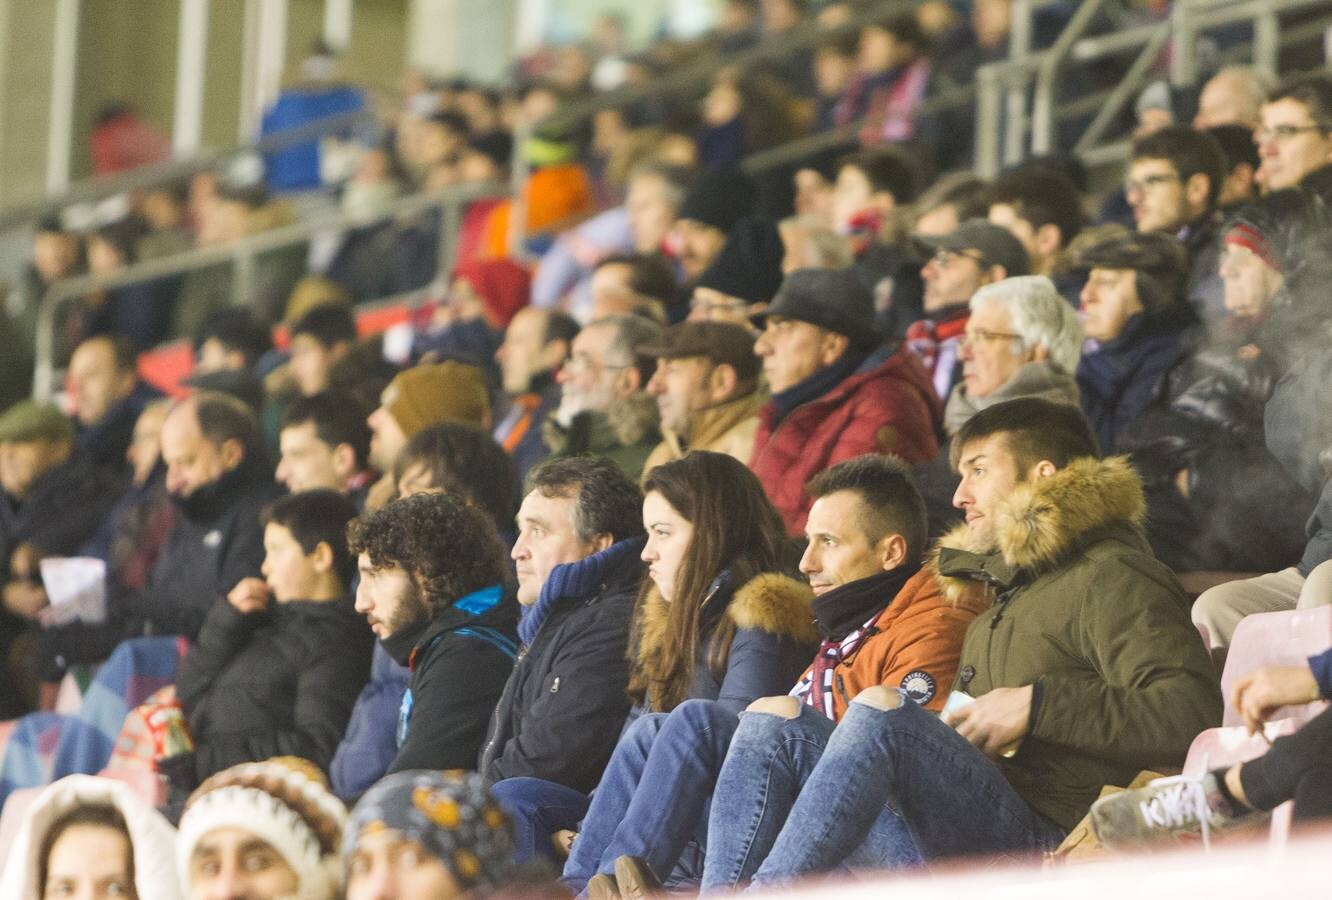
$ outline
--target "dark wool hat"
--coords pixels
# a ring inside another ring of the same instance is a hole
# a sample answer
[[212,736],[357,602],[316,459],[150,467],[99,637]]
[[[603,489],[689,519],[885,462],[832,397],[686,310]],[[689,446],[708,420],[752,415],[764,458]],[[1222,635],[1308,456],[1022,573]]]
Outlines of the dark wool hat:
[[982,265],[987,266],[999,265],[1004,268],[1008,277],[1024,276],[1030,273],[1030,263],[1026,248],[1007,230],[984,219],[976,218],[965,221],[948,235],[916,239],[930,251],[975,251],[980,253]]
[[754,338],[747,328],[735,323],[714,321],[685,321],[663,331],[661,342],[642,347],[641,352],[647,356],[665,359],[695,357],[706,357],[716,364],[733,366],[740,381],[751,381],[758,377],[760,369],[759,359],[753,352]]
[[785,250],[778,227],[772,220],[757,216],[750,216],[743,219],[732,229],[725,245],[715,260],[699,277],[695,286],[713,289],[721,293],[753,303],[770,301],[776,293],[782,282],[782,262]]
[[1080,261],[1085,268],[1132,270],[1137,274],[1136,285],[1139,299],[1147,313],[1155,312],[1183,301],[1188,275],[1188,256],[1181,242],[1172,236],[1157,232],[1144,232],[1125,235],[1107,240],[1089,247],[1081,254]]
[[0,443],[13,442],[25,442],[43,439],[54,441],[73,440],[75,430],[70,420],[55,405],[29,400],[22,400],[9,407],[0,418]]
[[871,349],[882,341],[876,326],[872,295],[855,273],[849,270],[817,269],[801,269],[788,274],[763,316],[774,316],[799,320],[847,336],[855,348],[864,350]]
[[757,204],[757,188],[751,178],[739,172],[725,172],[703,171],[693,181],[687,191],[677,214],[677,218],[697,221],[729,233],[742,218],[753,213]]

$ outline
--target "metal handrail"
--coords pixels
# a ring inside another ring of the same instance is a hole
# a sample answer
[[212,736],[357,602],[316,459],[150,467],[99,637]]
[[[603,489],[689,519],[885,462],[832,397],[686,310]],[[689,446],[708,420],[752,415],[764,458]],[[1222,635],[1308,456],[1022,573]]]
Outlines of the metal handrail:
[[44,400],[52,396],[54,385],[54,326],[57,313],[64,304],[97,290],[139,283],[233,262],[239,271],[233,287],[235,298],[247,298],[253,258],[263,253],[301,244],[314,236],[332,231],[344,231],[373,222],[408,216],[438,207],[442,210],[438,272],[452,270],[460,227],[462,206],[478,199],[508,195],[503,185],[479,184],[452,187],[397,199],[364,211],[317,215],[307,220],[249,236],[215,247],[205,247],[137,263],[111,273],[81,275],[56,281],[45,290],[39,304],[35,343],[36,357],[32,392],[35,399]]
[[226,149],[207,151],[185,160],[176,160],[144,166],[111,177],[88,179],[80,182],[58,197],[6,208],[0,212],[0,229],[45,217],[71,205],[185,178],[198,172],[218,167],[227,160],[240,155],[251,153],[265,154],[290,148],[331,134],[345,131],[375,120],[372,110],[365,109],[322,118],[271,133],[252,143],[236,145]]

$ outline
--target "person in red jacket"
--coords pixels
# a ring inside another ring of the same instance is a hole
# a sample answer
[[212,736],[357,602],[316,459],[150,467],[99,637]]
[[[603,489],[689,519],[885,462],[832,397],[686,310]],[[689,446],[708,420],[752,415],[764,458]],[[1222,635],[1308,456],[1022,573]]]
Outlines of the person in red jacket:
[[812,500],[803,490],[809,478],[839,462],[868,452],[893,453],[910,463],[931,459],[938,453],[942,416],[928,374],[917,358],[898,342],[881,345],[875,326],[872,296],[850,270],[802,269],[788,275],[765,314],[764,329],[755,346],[773,397],[759,411],[759,426],[750,465],[794,536],[802,534]]

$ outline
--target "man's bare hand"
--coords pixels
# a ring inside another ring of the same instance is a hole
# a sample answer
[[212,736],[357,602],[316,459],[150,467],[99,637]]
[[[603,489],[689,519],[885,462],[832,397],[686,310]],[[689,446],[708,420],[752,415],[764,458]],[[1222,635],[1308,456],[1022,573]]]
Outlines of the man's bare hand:
[[228,595],[228,600],[235,609],[242,614],[260,613],[266,610],[269,602],[269,590],[265,580],[258,578],[250,577],[241,580]]
[[987,756],[995,759],[1017,744],[1028,732],[1033,688],[1029,685],[1019,688],[995,688],[966,706],[945,715],[943,720]]
[[1258,670],[1246,676],[1236,685],[1233,696],[1233,704],[1243,717],[1246,727],[1251,734],[1258,732],[1266,720],[1278,709],[1284,706],[1313,702],[1320,698],[1319,687],[1309,666],[1292,666],[1288,667],[1269,667]]

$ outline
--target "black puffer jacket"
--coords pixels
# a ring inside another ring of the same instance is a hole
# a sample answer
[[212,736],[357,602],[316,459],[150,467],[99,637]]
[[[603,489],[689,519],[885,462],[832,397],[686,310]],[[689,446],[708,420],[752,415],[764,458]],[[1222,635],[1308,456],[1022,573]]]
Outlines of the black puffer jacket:
[[224,598],[216,601],[177,676],[177,694],[185,710],[196,745],[195,758],[196,777],[200,780],[231,765],[286,755],[303,757],[326,770],[342,737],[356,699],[369,674],[373,637],[363,617],[354,612],[348,599],[321,602],[295,601],[273,605],[264,613],[241,614]]
[[144,590],[126,597],[127,635],[182,635],[194,641],[211,606],[245,577],[258,577],[264,556],[262,511],[278,494],[277,488],[256,462],[225,474],[208,489],[214,502],[187,507],[177,519]]
[[387,773],[413,769],[471,769],[475,764],[492,714],[512,670],[517,648],[516,635],[517,603],[512,590],[503,590],[498,597],[491,595],[492,587],[460,599],[432,620],[409,627],[381,641],[387,651],[401,665],[409,666],[410,674],[399,720],[399,751]]
[[538,777],[589,794],[598,783],[629,709],[627,646],[634,604],[646,568],[639,557],[644,541],[640,538],[622,541],[586,559],[554,568],[537,603],[525,615],[519,633],[532,636],[521,652],[491,721],[490,733],[477,768],[492,782],[518,776]]

